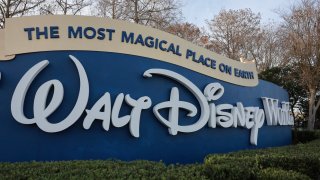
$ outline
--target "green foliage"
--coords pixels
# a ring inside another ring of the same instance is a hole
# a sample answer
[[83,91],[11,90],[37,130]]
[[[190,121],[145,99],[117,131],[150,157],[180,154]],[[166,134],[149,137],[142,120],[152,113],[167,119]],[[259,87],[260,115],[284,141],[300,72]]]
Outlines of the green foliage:
[[293,143],[295,144],[300,143],[304,143],[309,142],[316,139],[320,138],[320,132],[319,130],[317,131],[298,130],[293,130]]
[[284,83],[284,77],[282,68],[278,67],[275,67],[268,69],[259,73],[259,79],[265,80],[271,82],[280,86],[282,86]]
[[241,179],[254,179],[259,168],[252,157],[240,157],[236,159],[233,157],[228,156],[230,155],[210,155],[205,161],[205,174],[211,179],[239,179],[241,176]]
[[126,162],[120,161],[108,160],[106,161],[72,161],[50,162],[41,162],[19,163],[0,163],[0,179],[206,179],[206,177],[201,174],[202,165],[192,164],[194,165],[172,165],[166,166],[163,162],[141,161]]
[[280,169],[286,171],[294,171],[299,174],[306,175],[314,179],[318,179],[320,175],[320,140],[316,140],[311,142],[307,144],[300,144],[293,146],[289,146],[277,148],[261,149],[257,150],[243,151],[221,155],[210,155],[206,157],[205,162],[205,170],[208,176],[212,179],[237,179],[238,177],[242,177],[242,179],[256,179],[259,174],[259,178],[267,168],[273,168]]
[[289,180],[287,179],[294,180],[307,180],[311,178],[303,174],[290,170],[288,171],[280,169],[272,168],[265,168],[267,169],[263,169],[257,173],[257,177],[255,178],[262,180],[275,180],[273,179],[282,180]]
[[227,154],[218,154],[208,155],[205,159],[205,163],[201,164],[194,164],[182,165],[176,164],[166,165],[162,162],[142,161],[125,162],[116,160],[82,161],[41,162],[7,163],[0,163],[0,179],[187,179],[185,180],[194,179],[318,179],[320,174],[320,139],[308,143],[282,147],[263,149],[241,151]]

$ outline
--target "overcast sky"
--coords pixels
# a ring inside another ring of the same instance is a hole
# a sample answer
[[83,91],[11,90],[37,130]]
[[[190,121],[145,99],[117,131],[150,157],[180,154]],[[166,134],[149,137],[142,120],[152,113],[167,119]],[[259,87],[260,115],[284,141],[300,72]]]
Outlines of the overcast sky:
[[211,19],[222,9],[238,9],[249,8],[255,13],[261,13],[262,18],[262,22],[265,23],[272,19],[277,22],[277,21],[281,21],[277,14],[273,11],[279,9],[286,9],[292,4],[298,0],[181,0],[183,6],[182,10],[185,21],[190,22],[202,27],[206,25],[205,20],[207,19]]

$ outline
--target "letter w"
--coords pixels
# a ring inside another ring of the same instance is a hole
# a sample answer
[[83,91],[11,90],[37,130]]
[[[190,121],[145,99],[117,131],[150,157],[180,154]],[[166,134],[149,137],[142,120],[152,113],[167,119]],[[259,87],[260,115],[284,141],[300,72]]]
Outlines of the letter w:
[[274,99],[265,97],[262,97],[263,103],[263,104],[265,111],[267,122],[267,123],[269,126],[273,125],[277,125],[278,121],[279,108],[278,107],[278,99]]

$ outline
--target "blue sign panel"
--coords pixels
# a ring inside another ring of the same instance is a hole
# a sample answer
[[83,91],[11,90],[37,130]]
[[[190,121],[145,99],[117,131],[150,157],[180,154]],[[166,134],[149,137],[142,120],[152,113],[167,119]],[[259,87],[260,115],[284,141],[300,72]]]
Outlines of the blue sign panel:
[[291,121],[287,107],[288,95],[285,90],[271,83],[260,80],[258,85],[254,87],[246,87],[233,84],[204,75],[180,66],[144,57],[109,52],[67,51],[54,51],[16,55],[15,59],[11,61],[1,62],[0,69],[1,74],[0,87],[0,161],[40,161],[63,160],[102,159],[116,158],[122,160],[133,160],[142,159],[158,161],[162,160],[167,163],[182,163],[201,162],[207,154],[228,152],[244,149],[251,149],[287,145],[291,143]]

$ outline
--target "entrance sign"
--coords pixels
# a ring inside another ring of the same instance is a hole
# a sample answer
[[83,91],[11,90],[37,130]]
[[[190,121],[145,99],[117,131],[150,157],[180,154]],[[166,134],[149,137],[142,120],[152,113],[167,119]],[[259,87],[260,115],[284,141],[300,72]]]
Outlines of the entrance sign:
[[229,59],[194,45],[179,38],[161,31],[135,24],[101,18],[72,16],[36,16],[7,19],[6,29],[0,31],[0,95],[0,141],[3,145],[0,151],[0,161],[61,160],[84,159],[101,159],[116,158],[126,160],[143,159],[182,163],[200,161],[209,153],[217,153],[252,148],[260,148],[290,144],[293,121],[289,106],[287,91],[269,82],[258,80],[254,63],[243,63]]

